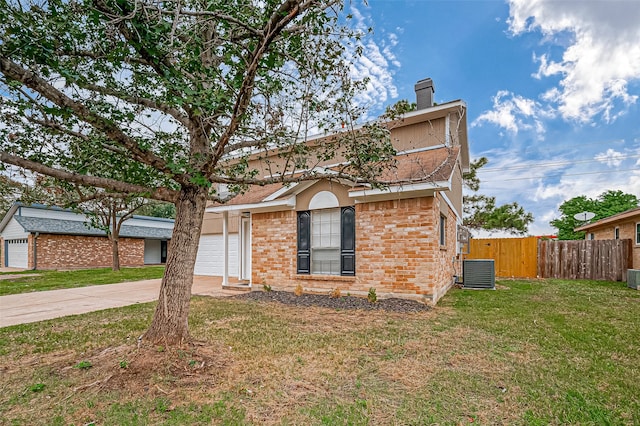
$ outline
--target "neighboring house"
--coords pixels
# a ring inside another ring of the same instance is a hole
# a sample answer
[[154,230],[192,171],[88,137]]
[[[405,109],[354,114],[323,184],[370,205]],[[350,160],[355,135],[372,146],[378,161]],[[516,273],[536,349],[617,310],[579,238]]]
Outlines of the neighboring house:
[[[286,186],[275,184],[252,188],[223,205],[212,205],[207,208],[196,263],[195,274],[222,276],[223,287],[239,283],[259,289],[265,284],[277,289],[292,291],[299,286],[310,292],[327,292],[338,287],[342,293],[366,295],[370,288],[375,288],[379,297],[393,296],[417,299],[434,304],[453,284],[460,271],[457,232],[462,223],[462,176],[469,166],[465,103],[460,100],[434,106],[431,78],[416,83],[417,110],[406,114],[391,126],[391,140],[397,152],[397,170],[379,178],[387,182],[404,181],[382,190],[335,179],[303,182]],[[265,171],[272,165],[283,160],[274,155],[265,160],[264,155],[250,158],[249,168]],[[336,157],[321,164],[324,173],[345,159]],[[321,142],[326,136],[306,142],[310,144]]]
[[[103,230],[91,227],[88,218],[84,215],[60,208],[41,205],[25,205],[15,202],[0,223],[0,243],[2,247],[2,266],[31,269],[63,269],[107,267],[112,265],[112,245]],[[135,216],[125,221],[120,230],[119,246],[120,266],[142,266],[146,264],[160,264],[166,262],[167,243],[171,238],[174,220],[142,216]]]
[[576,232],[583,231],[586,233],[585,238],[593,240],[612,239],[630,239],[632,242],[632,260],[631,269],[640,269],[640,206],[615,215],[584,225],[575,229]]

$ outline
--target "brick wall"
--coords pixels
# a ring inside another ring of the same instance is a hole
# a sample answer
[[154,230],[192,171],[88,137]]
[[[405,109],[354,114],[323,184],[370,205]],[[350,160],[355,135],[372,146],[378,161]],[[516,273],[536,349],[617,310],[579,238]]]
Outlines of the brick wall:
[[[278,289],[292,290],[299,284],[309,291],[328,291],[338,287],[343,293],[366,294],[371,287],[375,288],[378,296],[401,296],[435,302],[446,292],[453,282],[453,258],[455,254],[455,217],[446,203],[438,198],[426,197],[413,199],[356,204],[356,277],[301,275],[296,274],[297,227],[296,211],[252,214],[252,281],[255,286],[266,284]],[[439,247],[439,222],[441,212],[447,216],[446,247]]]
[[[446,292],[453,282],[453,257],[455,253],[455,218],[446,204],[437,197],[420,198],[361,204],[356,205],[357,241],[357,273],[360,286],[376,288],[377,293],[392,293],[398,295],[421,295],[436,301]],[[446,217],[446,246],[441,247],[439,237],[439,224],[441,211]]]
[[[105,237],[96,237],[43,234],[37,238],[37,269],[67,269],[101,267],[110,267],[112,263],[112,254],[111,241]],[[119,238],[119,246],[120,266],[144,266],[144,239]],[[29,239],[29,265],[33,267],[32,235]]]
[[[631,269],[640,269],[640,245],[636,245],[636,236],[635,231],[636,221],[639,218],[633,218],[632,220],[609,226],[610,227],[600,228],[592,231],[594,238],[599,240],[604,239],[614,239],[614,229],[617,225],[619,229],[619,239],[631,239],[632,265]],[[586,238],[588,238],[590,232],[587,232]]]
[[283,212],[259,213],[253,214],[251,219],[252,261],[252,284],[257,285],[267,284],[277,287],[296,287],[293,281],[296,271],[297,241],[297,217],[295,211],[285,211]]

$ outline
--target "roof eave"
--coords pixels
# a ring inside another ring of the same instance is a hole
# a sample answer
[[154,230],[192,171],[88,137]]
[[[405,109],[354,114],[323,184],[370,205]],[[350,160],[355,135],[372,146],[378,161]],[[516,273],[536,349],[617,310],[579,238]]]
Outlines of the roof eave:
[[[0,222],[0,233],[4,231],[4,229],[9,222],[13,217],[18,208],[23,204],[19,202],[14,202],[3,218]],[[25,232],[29,232],[27,231],[25,230]]]
[[377,188],[353,190],[349,191],[349,197],[353,199],[358,203],[413,198],[433,196],[437,192],[451,190],[451,185],[450,181],[435,181],[433,182],[427,182],[403,185],[396,185],[381,189]]
[[204,212],[211,213],[236,212],[238,211],[258,213],[265,212],[269,212],[289,210],[294,210],[296,205],[296,196],[294,195],[288,198],[269,201],[262,201],[257,203],[219,206],[209,207]]
[[640,207],[605,218],[601,219],[592,223],[586,224],[581,226],[574,229],[574,232],[587,231],[587,230],[595,228],[627,219],[632,218],[635,216],[640,215]]

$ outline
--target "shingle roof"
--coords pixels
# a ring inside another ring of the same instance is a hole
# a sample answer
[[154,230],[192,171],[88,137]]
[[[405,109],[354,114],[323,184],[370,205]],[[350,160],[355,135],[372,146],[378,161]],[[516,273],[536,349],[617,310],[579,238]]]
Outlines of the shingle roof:
[[[380,177],[380,181],[391,186],[411,183],[440,182],[449,180],[451,176],[460,153],[460,147],[438,147],[438,148],[400,154],[395,157],[396,165],[394,169],[387,171]],[[261,186],[252,186],[243,194],[239,195],[228,202],[226,205],[256,204],[283,188],[283,184],[278,183]]]
[[[78,235],[91,236],[105,236],[106,234],[103,230],[91,227],[83,222],[79,221],[20,216],[14,216],[17,222],[28,232],[37,232],[51,234]],[[126,223],[122,225],[120,232],[120,237],[156,239],[170,239],[172,234],[172,229],[127,225]]]
[[397,163],[395,168],[385,173],[380,177],[380,181],[392,185],[396,184],[446,181],[450,178],[453,171],[461,149],[457,147],[444,147],[416,152],[400,154],[395,157]]
[[284,184],[278,183],[261,186],[253,186],[249,188],[247,192],[230,200],[227,204],[230,205],[251,204],[258,203],[262,201],[282,188]]

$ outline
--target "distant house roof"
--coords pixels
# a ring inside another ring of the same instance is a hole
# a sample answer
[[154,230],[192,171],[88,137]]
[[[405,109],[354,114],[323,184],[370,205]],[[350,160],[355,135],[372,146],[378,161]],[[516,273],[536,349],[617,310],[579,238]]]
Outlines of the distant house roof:
[[[69,209],[64,209],[59,207],[36,204],[27,205],[20,202],[15,202],[0,222],[0,232],[3,232],[9,221],[13,218],[24,228],[25,232],[36,232],[52,234],[80,235],[89,236],[106,236],[105,232],[99,229],[90,227],[88,223],[88,218]],[[124,237],[154,239],[170,239],[172,235],[172,229],[173,219],[169,219],[135,215],[130,219],[124,222],[121,228],[120,236]],[[51,212],[50,217],[41,217],[20,213],[21,209],[47,210]],[[59,218],[61,212],[68,212],[77,215],[75,219]],[[140,222],[136,225],[130,225],[126,222],[132,219],[143,220],[143,226],[139,226]]]
[[[105,236],[106,234],[104,230],[92,227],[84,222],[71,220],[54,219],[22,216],[14,216],[15,220],[24,228],[26,232],[36,232],[50,234],[72,235],[93,236]],[[119,236],[123,237],[153,239],[170,239],[172,234],[172,229],[141,226],[126,225],[126,223],[122,225]]]
[[575,229],[575,231],[584,231],[605,225],[610,224],[632,218],[636,216],[640,216],[640,207],[636,207],[612,216],[607,217],[591,223],[583,225]]

